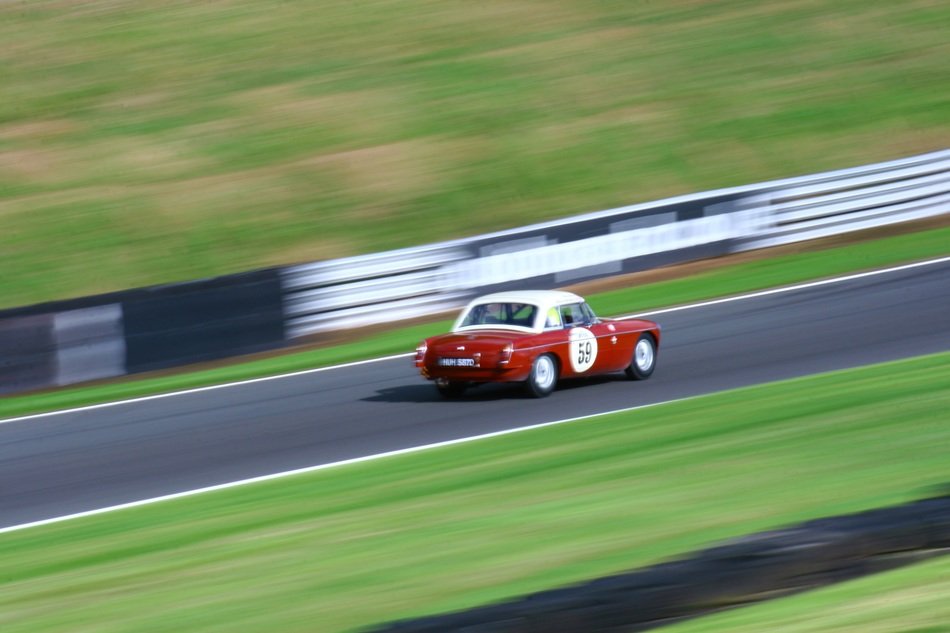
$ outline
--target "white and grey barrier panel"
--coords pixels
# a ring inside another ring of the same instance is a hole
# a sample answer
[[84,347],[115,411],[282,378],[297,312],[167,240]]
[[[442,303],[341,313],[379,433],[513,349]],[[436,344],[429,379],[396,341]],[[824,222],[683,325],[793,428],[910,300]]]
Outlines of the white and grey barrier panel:
[[455,309],[476,294],[503,289],[557,287],[582,281],[757,248],[767,247],[940,215],[950,211],[950,149],[898,160],[814,175],[678,197],[587,214],[461,240],[358,257],[281,268],[287,336],[293,338],[327,331],[413,318]]

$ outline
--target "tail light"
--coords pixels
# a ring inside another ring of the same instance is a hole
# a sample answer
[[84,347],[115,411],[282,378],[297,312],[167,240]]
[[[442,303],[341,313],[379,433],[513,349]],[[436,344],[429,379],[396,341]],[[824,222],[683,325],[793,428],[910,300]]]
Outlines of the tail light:
[[500,354],[499,365],[505,365],[511,360],[513,352],[513,344],[509,342],[502,349]]
[[427,351],[427,344],[424,340],[415,350],[415,364],[418,366],[422,364],[424,360],[425,355]]

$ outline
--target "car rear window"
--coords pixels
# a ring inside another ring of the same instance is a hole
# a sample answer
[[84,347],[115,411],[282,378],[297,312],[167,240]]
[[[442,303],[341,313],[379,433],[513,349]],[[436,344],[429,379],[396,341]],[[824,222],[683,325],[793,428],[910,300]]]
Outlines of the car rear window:
[[487,303],[475,305],[471,308],[461,323],[461,327],[480,325],[506,325],[526,327],[533,327],[536,313],[538,309],[535,305],[523,303]]

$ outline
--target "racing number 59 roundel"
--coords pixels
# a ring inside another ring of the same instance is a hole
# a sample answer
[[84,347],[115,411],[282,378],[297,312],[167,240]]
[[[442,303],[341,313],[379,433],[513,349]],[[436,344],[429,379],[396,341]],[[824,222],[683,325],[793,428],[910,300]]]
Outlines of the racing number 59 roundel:
[[570,331],[569,338],[569,351],[570,359],[573,370],[577,373],[582,373],[588,371],[594,364],[596,360],[598,349],[597,340],[594,334],[590,330],[580,327],[575,327]]

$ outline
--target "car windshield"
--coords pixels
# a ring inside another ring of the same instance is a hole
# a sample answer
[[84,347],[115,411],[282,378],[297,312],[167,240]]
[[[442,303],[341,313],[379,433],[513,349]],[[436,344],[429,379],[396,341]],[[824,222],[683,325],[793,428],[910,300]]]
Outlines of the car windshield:
[[497,303],[490,303],[478,304],[472,307],[465,316],[460,326],[464,327],[482,325],[505,325],[531,328],[534,324],[537,307],[531,304],[519,303]]

